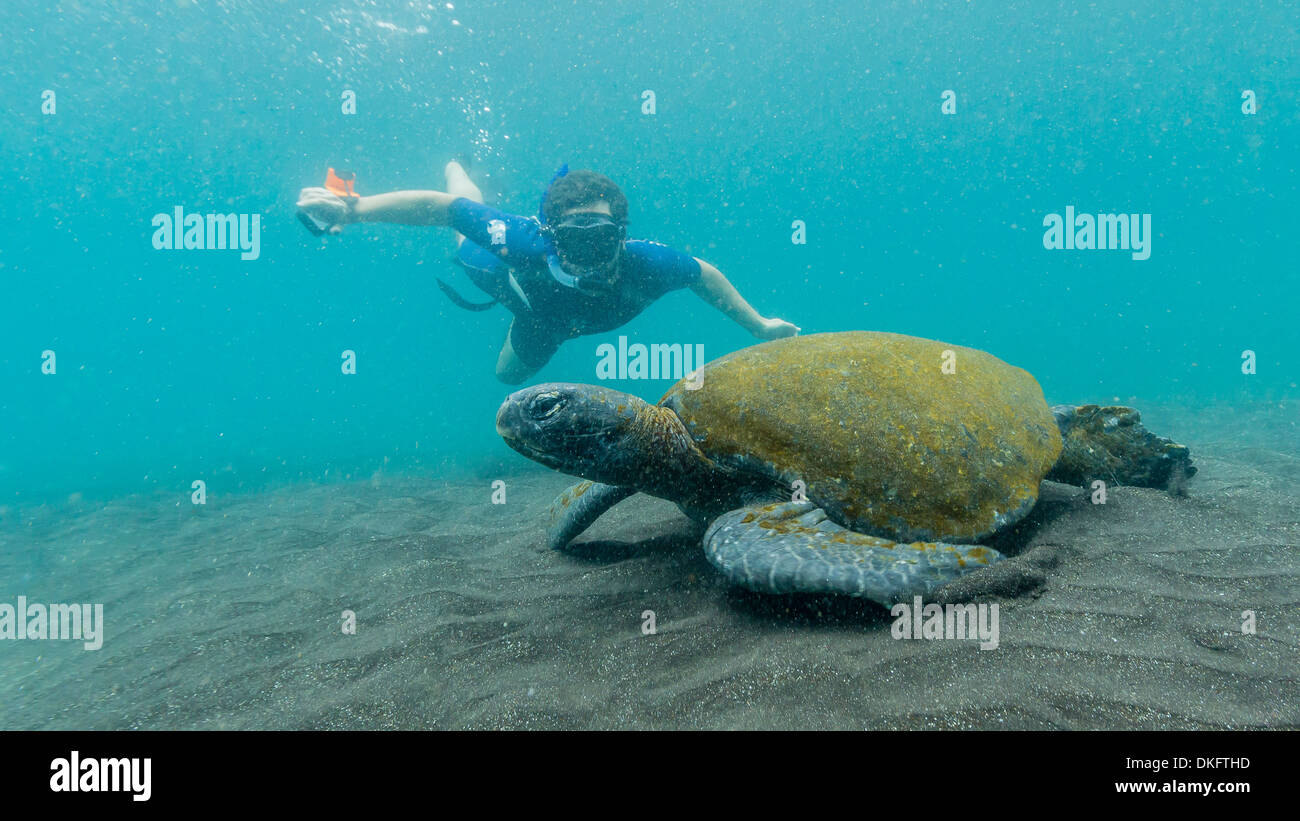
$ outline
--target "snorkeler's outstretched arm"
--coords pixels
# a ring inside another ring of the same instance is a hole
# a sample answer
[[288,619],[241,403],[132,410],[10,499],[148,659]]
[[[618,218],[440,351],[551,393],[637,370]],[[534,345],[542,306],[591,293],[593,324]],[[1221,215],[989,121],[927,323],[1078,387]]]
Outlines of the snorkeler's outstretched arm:
[[452,223],[449,207],[458,196],[445,192],[425,190],[398,191],[370,196],[352,198],[350,203],[327,188],[306,188],[301,191],[297,206],[300,212],[308,215],[320,224],[330,226],[329,233],[338,235],[343,225],[358,222],[377,222],[421,226],[448,226]]
[[725,314],[759,339],[768,340],[797,335],[802,329],[780,318],[765,318],[754,309],[716,267],[698,258],[701,273],[699,281],[690,287],[698,296]]
[[359,198],[351,214],[353,222],[376,222],[423,226],[448,226],[452,223],[449,207],[457,197],[450,193],[427,190],[407,190]]

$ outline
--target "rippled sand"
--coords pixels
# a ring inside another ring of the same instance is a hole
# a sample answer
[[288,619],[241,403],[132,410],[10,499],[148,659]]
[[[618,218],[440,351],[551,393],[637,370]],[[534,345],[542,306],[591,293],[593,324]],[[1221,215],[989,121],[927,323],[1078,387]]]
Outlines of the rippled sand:
[[[103,602],[107,627],[103,650],[88,653],[72,642],[0,641],[0,728],[1205,728],[1300,727],[1300,413],[1295,405],[1252,409],[1147,409],[1147,426],[1191,445],[1200,469],[1184,499],[1152,490],[1112,488],[1106,506],[1091,505],[1080,490],[1053,484],[1013,544],[1047,557],[1047,584],[1037,595],[1000,599],[1000,647],[983,652],[972,642],[894,640],[889,615],[875,604],[820,598],[770,598],[727,588],[704,560],[693,526],[668,503],[639,496],[617,507],[569,554],[544,548],[545,507],[570,481],[503,454],[512,474],[456,479],[381,476],[366,482],[290,486],[263,493],[225,496],[215,487],[206,507],[190,506],[187,494],[7,510],[0,517],[0,601]],[[507,505],[491,505],[491,480],[507,481]],[[1244,610],[1257,612],[1257,635],[1240,633]],[[340,630],[345,608],[357,614],[356,635]],[[656,613],[657,635],[641,634],[645,610]]]

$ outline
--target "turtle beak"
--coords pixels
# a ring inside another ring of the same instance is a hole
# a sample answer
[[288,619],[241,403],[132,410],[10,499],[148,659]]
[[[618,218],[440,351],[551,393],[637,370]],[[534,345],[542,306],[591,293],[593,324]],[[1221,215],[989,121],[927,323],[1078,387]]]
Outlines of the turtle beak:
[[545,455],[528,444],[523,437],[524,421],[517,405],[508,399],[503,404],[498,412],[496,423],[496,431],[510,448],[531,459],[549,465],[545,459]]
[[561,460],[550,452],[551,448],[545,445],[548,439],[543,427],[544,421],[559,410],[560,392],[553,386],[544,385],[527,388],[513,393],[503,401],[496,418],[496,431],[511,448],[531,459],[550,467],[561,467]]
[[514,432],[518,414],[516,407],[508,398],[500,408],[496,417],[496,432],[503,438],[508,440],[514,437]]
[[504,439],[510,442],[519,438],[522,432],[524,420],[521,410],[524,405],[521,395],[525,391],[519,391],[506,398],[498,411],[496,418],[496,432]]

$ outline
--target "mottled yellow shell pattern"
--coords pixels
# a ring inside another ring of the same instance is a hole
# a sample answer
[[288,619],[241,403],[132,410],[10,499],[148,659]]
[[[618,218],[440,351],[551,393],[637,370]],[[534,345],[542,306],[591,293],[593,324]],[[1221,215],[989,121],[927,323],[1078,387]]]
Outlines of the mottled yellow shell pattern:
[[1034,506],[1041,483],[1063,447],[1058,427],[1037,382],[1030,374],[981,351],[931,340],[882,332],[845,332],[792,337],[743,349],[704,365],[702,388],[687,391],[685,380],[674,386],[660,403],[676,412],[704,453],[721,464],[774,475],[788,486],[801,479],[809,499],[846,528],[899,540],[967,542],[988,536],[1018,521]]

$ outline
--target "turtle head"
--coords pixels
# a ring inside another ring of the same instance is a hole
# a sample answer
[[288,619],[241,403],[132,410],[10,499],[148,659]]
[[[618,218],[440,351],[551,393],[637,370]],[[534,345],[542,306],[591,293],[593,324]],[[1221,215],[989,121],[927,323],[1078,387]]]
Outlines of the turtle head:
[[684,466],[703,459],[675,413],[665,408],[652,405],[632,395],[591,385],[550,383],[519,390],[505,399],[497,414],[496,429],[510,447],[529,458],[556,470],[605,484],[633,487],[658,496],[672,493],[670,477]]
[[496,429],[510,447],[533,460],[559,471],[610,484],[626,484],[621,476],[610,476],[640,452],[634,433],[638,414],[652,407],[637,397],[589,385],[562,383],[549,383],[517,391],[506,398],[497,414]]

